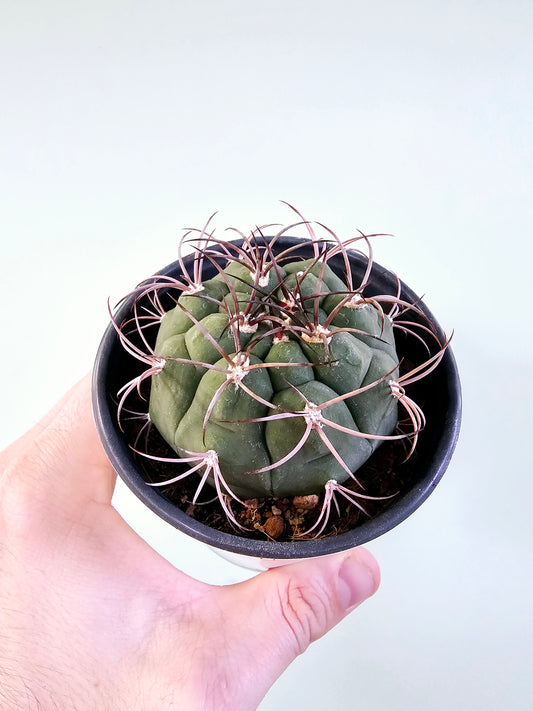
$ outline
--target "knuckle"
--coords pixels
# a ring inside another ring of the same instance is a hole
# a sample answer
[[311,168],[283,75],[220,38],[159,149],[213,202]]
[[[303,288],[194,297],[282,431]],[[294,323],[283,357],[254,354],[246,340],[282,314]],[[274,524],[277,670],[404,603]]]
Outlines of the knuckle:
[[302,584],[295,581],[290,581],[279,593],[279,600],[282,616],[286,624],[297,654],[301,654],[310,644],[324,634],[328,628],[331,618],[331,611],[328,601],[329,597],[326,590],[316,584]]

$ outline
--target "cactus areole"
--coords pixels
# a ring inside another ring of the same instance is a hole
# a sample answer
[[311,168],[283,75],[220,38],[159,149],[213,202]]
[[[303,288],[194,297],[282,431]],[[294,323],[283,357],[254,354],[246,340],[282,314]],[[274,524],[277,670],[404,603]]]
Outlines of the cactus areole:
[[[246,527],[236,515],[235,506],[270,497],[314,497],[318,508],[300,529],[301,536],[320,535],[340,498],[363,511],[365,499],[376,498],[359,483],[356,473],[384,441],[404,442],[406,458],[411,455],[426,421],[423,412],[406,391],[409,385],[436,369],[447,345],[417,305],[403,300],[400,285],[396,294],[366,293],[372,276],[371,236],[360,234],[343,241],[326,227],[319,237],[316,227],[302,220],[307,238],[287,243],[284,235],[294,224],[267,238],[259,228],[233,242],[216,238],[208,223],[203,229],[188,232],[180,244],[178,276],[157,275],[141,283],[129,298],[132,305],[128,318],[120,323],[111,316],[124,349],[146,366],[118,391],[118,424],[135,417],[143,423],[132,447],[138,457],[172,466],[172,475],[145,484],[166,489],[192,477],[195,483],[194,503],[216,496],[231,526],[242,531]],[[397,333],[423,344],[427,358],[405,370],[395,347]],[[164,456],[150,451],[145,433],[154,426],[173,452]],[[366,266],[357,281],[352,271],[354,255]],[[149,406],[141,412],[130,401],[140,396]],[[185,244],[193,256],[180,256]]]

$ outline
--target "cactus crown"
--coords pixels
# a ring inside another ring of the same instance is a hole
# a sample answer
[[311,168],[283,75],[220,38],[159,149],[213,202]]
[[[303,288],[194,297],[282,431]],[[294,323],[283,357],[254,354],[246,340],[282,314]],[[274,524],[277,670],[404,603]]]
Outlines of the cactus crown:
[[[327,523],[333,502],[338,509],[338,496],[364,512],[364,499],[373,499],[362,488],[356,472],[383,441],[406,441],[406,457],[411,456],[425,422],[423,412],[406,393],[406,387],[436,368],[446,347],[417,305],[402,300],[399,280],[397,294],[365,295],[374,260],[369,235],[361,234],[343,241],[321,224],[322,235],[298,213],[299,222],[280,229],[271,239],[263,236],[266,227],[256,229],[234,242],[216,239],[209,220],[202,230],[189,230],[179,244],[180,278],[157,275],[142,282],[133,292],[131,317],[119,324],[111,317],[124,348],[147,367],[118,391],[118,418],[121,429],[125,414],[145,421],[132,447],[140,457],[176,465],[172,475],[146,485],[170,488],[191,477],[198,481],[191,503],[196,504],[206,484],[212,487],[228,520],[236,530],[245,528],[233,508],[266,497],[300,497],[320,502],[300,536],[321,535]],[[427,360],[402,373],[393,335],[396,328],[426,344]],[[140,446],[141,434],[153,425],[176,454],[161,457]],[[307,240],[285,246],[284,234],[303,224]],[[144,413],[127,410],[127,400],[135,392],[150,405]],[[366,262],[362,278],[355,282],[351,266],[354,253]],[[194,252],[187,260],[180,253],[185,245]],[[305,244],[309,257],[301,257],[301,244]],[[203,278],[206,270],[215,276]]]

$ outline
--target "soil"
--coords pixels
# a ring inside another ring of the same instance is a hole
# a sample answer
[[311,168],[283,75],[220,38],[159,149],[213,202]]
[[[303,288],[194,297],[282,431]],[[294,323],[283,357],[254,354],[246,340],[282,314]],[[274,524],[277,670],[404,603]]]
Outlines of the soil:
[[[303,540],[314,537],[316,530],[302,536],[316,521],[322,509],[323,497],[314,495],[278,498],[252,499],[243,502],[231,501],[231,508],[235,517],[247,530],[243,532],[228,520],[218,499],[207,499],[208,491],[216,493],[206,484],[197,503],[192,503],[199,480],[194,474],[162,489],[161,493],[190,516],[210,527],[233,534],[250,538],[282,541]],[[413,461],[417,455],[416,449],[410,460],[406,462],[406,440],[395,440],[382,443],[367,462],[357,471],[356,475],[363,488],[350,480],[342,484],[352,491],[375,497],[390,497],[379,500],[361,500],[364,512],[342,497],[338,495],[339,513],[332,504],[329,520],[320,537],[336,535],[352,529],[386,509],[404,492],[410,489],[413,483]],[[138,464],[144,473],[147,482],[163,481],[176,475],[176,465],[150,460],[138,455]],[[142,448],[156,456],[169,457],[176,456],[153,426],[146,437],[142,436]],[[127,437],[132,444],[136,440],[140,426],[138,420],[125,421]]]

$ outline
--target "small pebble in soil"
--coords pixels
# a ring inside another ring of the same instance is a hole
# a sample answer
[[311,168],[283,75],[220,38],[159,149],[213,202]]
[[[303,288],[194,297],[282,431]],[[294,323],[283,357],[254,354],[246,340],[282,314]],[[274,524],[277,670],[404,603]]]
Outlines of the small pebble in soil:
[[283,534],[285,529],[285,525],[284,521],[282,517],[278,515],[273,515],[268,518],[265,522],[263,527],[264,533],[268,536],[273,539],[277,539]]
[[294,496],[292,502],[296,509],[301,509],[307,511],[314,509],[318,504],[319,499],[318,495],[312,494],[311,495],[299,496]]

